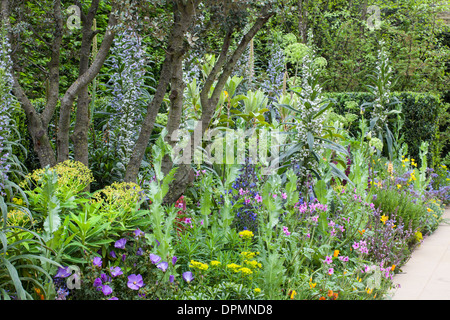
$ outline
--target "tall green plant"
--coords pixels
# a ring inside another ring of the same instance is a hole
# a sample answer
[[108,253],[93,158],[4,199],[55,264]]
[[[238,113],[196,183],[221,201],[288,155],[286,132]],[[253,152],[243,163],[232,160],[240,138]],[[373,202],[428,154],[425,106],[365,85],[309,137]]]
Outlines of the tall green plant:
[[386,143],[389,159],[392,160],[393,156],[395,142],[394,141],[395,138],[389,127],[389,116],[393,114],[400,114],[402,109],[392,109],[391,105],[396,105],[400,104],[399,100],[395,97],[391,98],[391,87],[393,86],[392,79],[393,72],[389,62],[389,58],[386,50],[384,41],[380,41],[380,48],[378,54],[378,58],[375,73],[368,76],[369,82],[370,84],[366,86],[369,92],[374,95],[375,98],[373,102],[366,102],[360,107],[369,107],[371,110],[371,115],[369,129],[382,141],[386,141]]

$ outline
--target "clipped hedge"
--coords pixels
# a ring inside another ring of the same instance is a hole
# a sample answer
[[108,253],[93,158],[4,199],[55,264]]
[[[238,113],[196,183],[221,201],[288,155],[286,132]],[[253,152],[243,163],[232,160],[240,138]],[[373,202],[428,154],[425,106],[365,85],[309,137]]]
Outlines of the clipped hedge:
[[[419,160],[419,149],[422,141],[429,141],[430,149],[430,153],[433,158],[439,156],[436,152],[440,152],[440,150],[432,150],[431,146],[437,137],[439,132],[439,117],[441,116],[444,105],[440,98],[436,95],[429,93],[401,92],[395,92],[390,95],[396,97],[401,103],[405,122],[401,131],[408,146],[408,152],[412,158]],[[325,93],[324,96],[335,100],[334,112],[343,115],[346,113],[352,113],[358,116],[358,120],[362,118],[359,110],[351,110],[346,107],[346,103],[352,101],[356,102],[359,107],[365,102],[373,102],[374,96],[369,93],[363,92],[344,92],[342,93]],[[354,121],[351,125],[350,130],[355,134],[358,130],[358,121]]]

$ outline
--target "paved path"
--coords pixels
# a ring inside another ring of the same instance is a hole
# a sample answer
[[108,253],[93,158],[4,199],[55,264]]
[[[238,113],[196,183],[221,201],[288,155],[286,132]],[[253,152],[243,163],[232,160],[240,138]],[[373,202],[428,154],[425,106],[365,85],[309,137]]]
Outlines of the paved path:
[[[400,284],[400,288],[392,290],[391,295],[393,300],[450,300],[450,224],[441,223],[436,231],[423,240],[422,244],[413,251],[411,258],[401,269],[402,273],[396,274],[393,279],[395,284]],[[450,209],[448,206],[443,216],[444,219],[450,220]]]

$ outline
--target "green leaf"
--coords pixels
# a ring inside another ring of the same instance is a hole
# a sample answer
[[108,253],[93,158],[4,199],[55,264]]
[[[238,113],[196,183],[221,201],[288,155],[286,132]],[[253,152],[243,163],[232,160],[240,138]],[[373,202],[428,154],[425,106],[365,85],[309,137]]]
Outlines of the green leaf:
[[314,148],[314,137],[311,132],[308,131],[306,135],[307,135],[307,142],[310,150],[311,152]]
[[9,275],[13,283],[16,290],[17,294],[19,300],[26,300],[26,296],[25,291],[19,278],[19,276],[16,269],[9,261],[2,257],[0,257],[1,260],[6,267],[9,273]]
[[314,190],[316,197],[321,204],[326,204],[327,202],[327,192],[328,192],[326,184],[323,180],[318,180],[314,187]]

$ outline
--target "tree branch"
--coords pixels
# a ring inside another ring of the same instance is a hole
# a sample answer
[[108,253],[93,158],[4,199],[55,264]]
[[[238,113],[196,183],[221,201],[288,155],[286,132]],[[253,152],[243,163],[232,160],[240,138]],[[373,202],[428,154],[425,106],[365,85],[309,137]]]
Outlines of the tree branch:
[[96,57],[89,69],[81,75],[78,78],[68,89],[61,100],[61,106],[58,135],[57,140],[57,146],[58,162],[67,160],[69,156],[69,140],[70,118],[71,108],[76,97],[81,91],[87,85],[97,76],[107,57],[115,35],[115,28],[117,24],[117,18],[115,15],[115,7],[113,7],[109,19],[107,30],[105,33],[103,40]]
[[59,70],[60,64],[60,52],[62,41],[63,27],[63,23],[61,7],[61,1],[54,0],[54,17],[55,27],[54,38],[51,50],[51,59],[49,65],[49,86],[48,99],[45,108],[42,113],[42,117],[43,127],[47,128],[50,121],[54,114],[59,97],[59,86],[60,74]]

